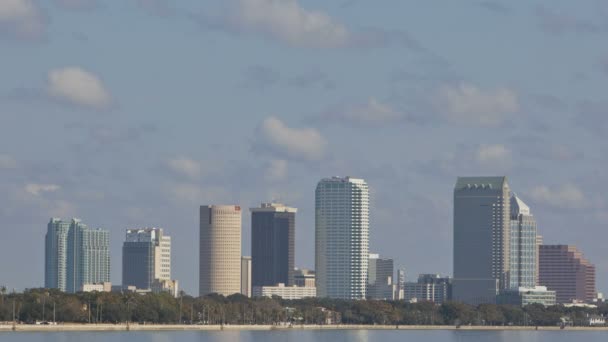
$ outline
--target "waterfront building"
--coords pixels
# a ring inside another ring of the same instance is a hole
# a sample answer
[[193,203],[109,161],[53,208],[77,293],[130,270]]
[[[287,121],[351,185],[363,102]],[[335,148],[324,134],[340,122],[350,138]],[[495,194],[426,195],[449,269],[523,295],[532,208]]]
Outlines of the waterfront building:
[[537,226],[536,221],[531,212],[529,207],[517,196],[513,195],[510,201],[511,216],[510,265],[509,278],[510,284],[509,288],[515,289],[522,288],[535,288],[537,281],[537,267],[538,263],[537,256]]
[[403,299],[410,302],[414,301],[417,302],[424,301],[433,302],[437,304],[441,304],[451,299],[451,285],[452,281],[450,277],[443,277],[438,274],[420,274],[418,278],[417,282],[406,282],[404,285],[404,294]]
[[316,279],[315,272],[311,270],[307,269],[297,269],[297,267],[294,271],[294,283],[296,286],[303,287],[316,287]]
[[297,210],[279,203],[262,203],[260,207],[251,209],[251,238],[252,286],[259,286],[274,285],[278,283],[283,283],[289,286],[293,284],[294,259],[295,255],[295,217]]
[[453,254],[454,269],[453,292],[454,300],[470,304],[495,303],[497,295],[500,289],[507,288],[509,284],[508,277],[510,265],[510,191],[506,177],[459,177],[454,190],[454,227]]
[[366,295],[369,246],[369,195],[368,186],[365,180],[349,177],[333,177],[321,180],[317,185],[315,193],[315,264],[317,293],[319,297],[323,297],[343,299],[365,299]]
[[279,283],[274,286],[259,286],[253,287],[253,297],[270,297],[277,296],[283,299],[288,300],[294,300],[306,298],[311,298],[316,297],[317,293],[316,287],[287,286],[283,283]]
[[164,279],[154,279],[151,285],[150,289],[152,293],[161,293],[165,292],[176,298],[179,297],[179,284],[178,280]]
[[135,229],[127,229],[125,239],[122,250],[123,254],[122,265],[122,284],[125,286],[134,286],[139,289],[150,289],[155,281],[161,283],[164,281],[171,281],[171,237],[165,234],[163,228],[139,228]]
[[200,229],[199,252],[199,295],[203,296],[208,294],[215,293],[227,296],[241,292],[241,207],[236,205],[206,205],[200,207]]
[[595,266],[589,262],[575,246],[567,245],[541,245],[539,256],[539,281],[542,286],[546,286],[549,290],[556,291],[556,301],[561,304],[579,301],[584,302],[592,302],[596,297],[595,270]]
[[249,256],[243,256],[241,259],[241,291],[240,293],[248,297],[252,297],[252,284],[251,280],[252,268],[252,258]]
[[70,222],[64,221],[59,218],[52,218],[47,226],[47,231],[45,239],[45,287],[58,289],[65,292],[75,293],[82,290],[83,285],[110,282],[109,232],[101,229],[90,229],[78,219],[74,218]]
[[393,281],[394,273],[394,264],[393,259],[384,258],[380,258],[378,254],[369,254],[368,267],[367,298],[377,300],[393,300],[395,296],[396,286]]
[[546,306],[551,306],[556,304],[556,292],[549,290],[543,286],[536,286],[531,288],[523,287],[506,289],[501,292],[497,298],[497,304],[515,305],[523,307],[530,304],[540,304]]

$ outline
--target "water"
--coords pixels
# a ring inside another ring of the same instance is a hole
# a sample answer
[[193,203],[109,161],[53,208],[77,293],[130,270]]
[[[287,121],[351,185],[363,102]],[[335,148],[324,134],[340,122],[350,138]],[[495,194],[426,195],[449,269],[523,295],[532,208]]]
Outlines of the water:
[[510,342],[514,341],[533,342],[567,342],[574,341],[595,342],[608,342],[608,331],[439,331],[348,330],[324,331],[308,331],[295,330],[291,331],[218,331],[214,332],[192,331],[158,332],[55,332],[49,333],[27,332],[0,332],[0,342],[104,342],[108,341],[117,342],[230,342],[234,341],[245,342],[350,342],[400,342],[404,341],[449,342],[471,341],[480,342]]

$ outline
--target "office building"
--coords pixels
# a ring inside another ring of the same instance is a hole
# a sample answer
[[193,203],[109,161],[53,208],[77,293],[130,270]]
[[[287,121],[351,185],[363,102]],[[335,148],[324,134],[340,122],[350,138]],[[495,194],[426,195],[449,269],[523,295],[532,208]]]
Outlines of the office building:
[[539,234],[537,232],[536,243],[536,281],[535,286],[540,286],[539,276],[540,270],[540,246],[543,245],[543,237]]
[[241,291],[240,293],[248,297],[252,297],[252,284],[251,280],[252,266],[252,260],[250,256],[243,256],[241,259]]
[[203,296],[208,294],[215,293],[226,296],[241,292],[241,207],[234,205],[207,205],[200,207],[200,230],[199,253],[199,295]]
[[499,295],[497,299],[497,304],[515,305],[523,307],[530,304],[540,304],[546,306],[551,306],[556,304],[556,292],[548,290],[545,286],[536,286],[530,288],[522,287],[503,290]]
[[90,229],[78,219],[73,219],[69,222],[53,217],[48,224],[45,240],[45,287],[58,289],[65,292],[74,293],[82,290],[84,284],[100,284],[110,281],[109,232],[101,229]]
[[317,293],[319,297],[346,299],[365,299],[366,293],[369,245],[369,198],[368,185],[364,180],[350,177],[334,177],[321,180],[316,187],[315,196],[315,264]]
[[595,266],[589,262],[575,246],[567,245],[541,245],[539,256],[539,281],[542,286],[546,286],[548,289],[556,292],[556,301],[561,304],[566,303],[571,303],[576,301],[589,302],[593,301],[596,297],[595,274]]
[[162,228],[140,228],[138,229],[127,229],[125,241],[123,244],[122,283],[123,286],[134,286],[139,289],[150,289],[155,281],[162,282],[171,280],[171,237],[165,234]]
[[[165,292],[176,298],[180,296],[179,289],[179,284],[178,280],[164,279],[154,279],[149,289],[153,293],[161,293]],[[142,290],[147,290],[146,288]]]
[[294,272],[294,283],[296,286],[303,287],[316,287],[316,279],[315,272],[311,270],[307,269],[295,269]]
[[405,271],[404,269],[401,269],[397,270],[397,286],[395,295],[395,299],[398,300],[403,300],[405,297],[405,288],[406,280]]
[[433,302],[437,304],[441,304],[451,299],[451,284],[452,280],[448,277],[443,277],[437,274],[421,274],[418,278],[417,282],[406,282],[404,285],[404,294],[403,298],[407,301],[416,302],[424,301]]
[[537,280],[537,226],[536,221],[531,212],[529,207],[517,196],[513,195],[510,201],[511,219],[510,262],[510,269],[509,274],[510,284],[509,288],[515,289],[522,288],[535,288]]
[[380,258],[378,254],[369,254],[368,263],[368,272],[367,295],[367,299],[382,300],[391,300],[395,298],[396,286],[393,281],[394,273],[394,264],[393,259],[384,258]]
[[288,300],[295,300],[299,299],[316,297],[316,287],[287,286],[283,283],[279,283],[274,286],[259,286],[253,287],[253,297],[270,297],[277,296],[283,299]]
[[297,209],[288,207],[279,203],[262,203],[259,208],[251,208],[251,225],[252,233],[251,238],[252,286],[267,286],[283,283],[289,286],[293,284],[294,259],[295,247],[295,217]]
[[454,227],[453,254],[454,269],[453,292],[454,300],[470,304],[495,303],[499,290],[509,287],[508,277],[510,265],[510,191],[506,177],[459,177],[454,190]]

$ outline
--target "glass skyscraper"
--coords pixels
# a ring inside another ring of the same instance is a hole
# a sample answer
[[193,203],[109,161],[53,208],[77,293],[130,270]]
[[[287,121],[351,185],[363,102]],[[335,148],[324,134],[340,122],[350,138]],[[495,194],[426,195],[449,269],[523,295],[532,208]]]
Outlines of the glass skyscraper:
[[155,280],[162,281],[166,281],[171,280],[171,236],[165,235],[162,228],[142,228],[140,229],[127,229],[125,241],[123,244],[122,275],[122,287],[133,286],[139,289],[151,289]]
[[57,288],[63,291],[74,293],[81,291],[84,284],[110,282],[109,232],[101,229],[90,229],[78,219],[73,219],[68,223],[57,218],[52,218],[47,227],[45,255],[45,288]]
[[365,299],[366,295],[369,249],[369,197],[368,186],[365,180],[349,177],[334,177],[321,180],[317,186],[315,194],[315,257],[317,293],[319,297],[346,299]]
[[531,213],[530,209],[518,196],[514,195],[510,198],[511,219],[510,262],[510,269],[509,273],[510,283],[509,287],[513,289],[521,287],[532,288],[536,286],[537,274],[537,225],[535,219]]

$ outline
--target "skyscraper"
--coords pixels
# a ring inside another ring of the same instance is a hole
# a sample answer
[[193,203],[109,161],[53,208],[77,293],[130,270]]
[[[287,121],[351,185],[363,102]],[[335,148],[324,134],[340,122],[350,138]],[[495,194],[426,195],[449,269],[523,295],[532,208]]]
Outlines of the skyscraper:
[[45,239],[45,288],[54,288],[65,292],[67,288],[67,260],[68,234],[70,227],[69,222],[65,222],[58,218],[52,218],[47,226],[47,231]]
[[454,270],[453,293],[454,300],[472,304],[489,303],[494,303],[499,290],[508,287],[508,274],[510,266],[510,191],[506,177],[459,177],[454,190],[454,239],[453,254]]
[[90,229],[78,219],[72,219],[69,223],[58,218],[52,218],[48,224],[45,240],[45,288],[56,288],[62,291],[75,293],[82,290],[84,284],[102,283],[110,281],[109,232],[101,229]]
[[539,272],[539,281],[542,286],[546,286],[550,290],[556,291],[556,299],[557,303],[570,303],[573,301],[580,301],[591,302],[596,296],[595,271],[595,266],[589,262],[575,246],[567,245],[540,245]]
[[241,207],[234,205],[208,205],[200,207],[199,276],[199,295],[202,296],[213,293],[218,293],[226,296],[241,292]]
[[510,283],[510,288],[513,289],[521,287],[532,288],[536,286],[537,274],[537,225],[535,219],[531,213],[530,209],[518,196],[513,195],[510,200],[511,219],[510,262],[510,269],[509,273]]
[[367,298],[379,300],[392,300],[395,294],[396,286],[394,286],[394,264],[393,259],[382,258],[377,254],[369,254],[368,267]]
[[162,228],[142,228],[140,229],[127,229],[125,241],[123,245],[123,249],[122,286],[134,286],[140,289],[151,289],[154,281],[166,281],[171,280],[171,236],[165,235]]
[[273,286],[281,282],[289,286],[293,285],[295,241],[295,215],[298,210],[278,203],[262,203],[259,208],[251,208],[251,223],[252,233],[251,237],[252,265],[252,286]]
[[252,260],[250,256],[242,256],[241,261],[241,294],[242,294],[248,297],[252,297],[252,284],[251,280],[252,266]]
[[318,297],[324,297],[346,299],[365,299],[366,295],[369,246],[369,199],[368,186],[365,180],[349,177],[333,177],[321,180],[317,186],[315,194],[315,258],[317,293]]

